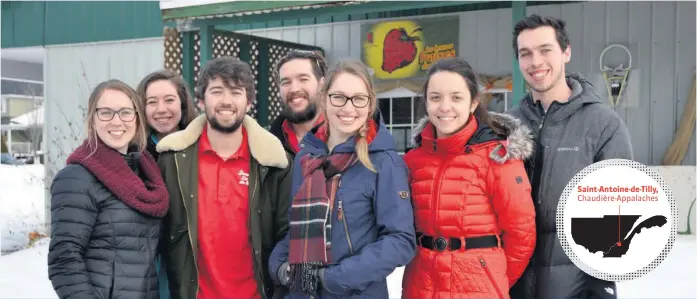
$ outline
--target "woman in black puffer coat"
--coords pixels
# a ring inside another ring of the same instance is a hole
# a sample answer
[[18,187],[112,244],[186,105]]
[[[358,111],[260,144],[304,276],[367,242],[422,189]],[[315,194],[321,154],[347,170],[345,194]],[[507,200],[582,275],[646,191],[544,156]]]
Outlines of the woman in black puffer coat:
[[145,149],[147,144],[141,102],[132,88],[119,80],[109,80],[97,86],[90,97],[88,107],[88,138],[69,157],[64,168],[56,175],[51,186],[51,237],[48,256],[48,275],[59,298],[158,298],[158,290],[155,260],[161,227],[161,219],[167,213],[169,197],[154,159]]

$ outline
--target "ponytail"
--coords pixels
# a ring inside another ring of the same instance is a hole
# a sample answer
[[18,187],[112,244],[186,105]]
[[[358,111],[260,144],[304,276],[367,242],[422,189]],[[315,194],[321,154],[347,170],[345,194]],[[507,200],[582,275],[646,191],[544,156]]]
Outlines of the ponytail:
[[356,143],[355,150],[359,161],[368,169],[373,172],[377,172],[374,166],[370,160],[368,148],[368,143],[366,135],[367,135],[369,119],[364,126],[362,126],[358,133],[358,139]]

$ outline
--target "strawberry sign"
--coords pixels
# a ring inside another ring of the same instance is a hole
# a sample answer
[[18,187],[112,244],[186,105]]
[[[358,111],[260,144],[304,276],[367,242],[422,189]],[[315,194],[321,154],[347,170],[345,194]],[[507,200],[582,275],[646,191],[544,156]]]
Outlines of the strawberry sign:
[[[420,41],[420,37],[416,36],[410,36],[404,28],[392,28],[386,35],[383,42],[383,57],[382,70],[388,73],[391,73],[398,69],[409,65],[415,60],[417,53],[416,41]],[[421,27],[414,30],[417,31],[421,31]]]
[[429,67],[438,60],[448,57],[457,56],[459,20],[457,16],[449,16],[436,18],[413,20],[402,20],[365,24],[361,27],[363,39],[362,57],[364,62],[373,70],[376,79],[386,80],[407,78],[417,76],[424,76]]

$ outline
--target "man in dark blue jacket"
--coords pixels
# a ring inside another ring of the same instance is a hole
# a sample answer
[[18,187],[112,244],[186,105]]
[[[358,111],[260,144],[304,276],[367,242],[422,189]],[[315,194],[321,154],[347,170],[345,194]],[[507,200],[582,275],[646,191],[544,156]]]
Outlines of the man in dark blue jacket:
[[564,21],[548,17],[532,15],[517,23],[514,30],[513,46],[522,73],[531,90],[522,100],[520,105],[509,112],[531,128],[536,141],[536,154],[525,164],[532,184],[532,196],[536,208],[538,237],[535,251],[528,267],[521,278],[511,289],[511,298],[617,298],[616,283],[598,279],[587,274],[577,267],[564,252],[557,236],[556,223],[556,212],[558,203],[564,189],[571,179],[585,167],[601,160],[618,158],[633,159],[632,147],[627,127],[617,113],[602,101],[590,83],[578,74],[566,74],[565,65],[570,61],[571,47]]

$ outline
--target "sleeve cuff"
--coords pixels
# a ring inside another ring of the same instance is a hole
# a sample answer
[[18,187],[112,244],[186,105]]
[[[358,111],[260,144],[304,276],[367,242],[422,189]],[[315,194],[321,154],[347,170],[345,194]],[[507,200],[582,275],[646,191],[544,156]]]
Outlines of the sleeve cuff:
[[287,286],[288,280],[289,279],[288,275],[285,271],[289,264],[288,262],[283,262],[279,267],[276,272],[276,276],[278,280],[283,286]]
[[344,294],[343,290],[341,291],[337,291],[336,289],[341,287],[337,286],[330,286],[325,277],[326,274],[325,271],[328,268],[321,268],[318,274],[322,287],[330,293],[337,295],[342,295]]

